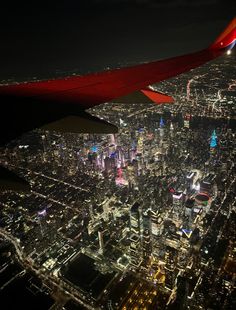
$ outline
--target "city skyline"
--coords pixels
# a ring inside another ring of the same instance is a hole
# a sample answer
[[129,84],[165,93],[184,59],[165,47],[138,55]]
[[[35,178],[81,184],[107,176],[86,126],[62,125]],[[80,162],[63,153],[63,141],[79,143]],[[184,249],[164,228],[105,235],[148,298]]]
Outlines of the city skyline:
[[[4,309],[117,310],[197,310],[201,309],[230,310],[235,308],[236,241],[235,237],[236,201],[235,197],[236,171],[235,161],[236,155],[236,75],[235,48],[229,53],[225,53],[220,57],[194,69],[151,86],[149,90],[155,94],[167,94],[165,103],[142,102],[144,96],[136,96],[137,102],[129,103],[125,99],[93,106],[85,111],[94,119],[98,119],[117,127],[117,132],[96,133],[92,132],[75,133],[36,128],[14,138],[1,146],[0,161],[2,166],[30,186],[27,191],[0,190],[0,298]],[[87,2],[72,1],[70,6],[63,1],[55,7],[48,5],[47,10],[38,3],[35,7],[12,12],[13,23],[5,23],[3,56],[8,54],[0,76],[1,84],[8,84],[50,77],[57,78],[98,69],[106,70],[109,62],[116,67],[126,67],[132,59],[135,64],[156,58],[157,44],[161,42],[159,33],[157,43],[150,43],[157,28],[168,36],[173,33],[169,47],[165,39],[159,54],[174,55],[199,46],[208,47],[230,20],[235,2],[214,0],[195,2],[171,0],[167,1],[121,1],[92,0]],[[102,46],[97,46],[98,57],[95,61],[90,53],[85,56],[88,45],[77,55],[79,70],[70,49],[74,45],[76,54],[79,49],[68,34],[68,42],[63,35],[60,40],[66,45],[50,65],[50,58],[58,48],[58,34],[68,22],[66,18],[59,24],[61,16],[76,16],[78,8],[79,22],[72,19],[65,29],[64,35],[74,27],[71,36],[76,33],[78,24],[83,28],[79,33],[84,44],[90,41],[85,38],[85,33],[90,34],[93,48],[95,35],[100,41],[103,30],[106,49],[114,42],[109,52],[114,55],[114,59],[108,57]],[[170,25],[162,24],[166,17],[160,17],[154,30],[155,21],[148,21],[148,16],[153,18],[161,10],[165,13],[170,9]],[[10,34],[16,39],[16,26],[20,11],[25,18],[19,26],[19,41],[9,42]],[[188,38],[197,25],[199,37],[185,41],[183,31]],[[38,47],[49,40],[57,27],[56,38],[48,46],[48,55],[44,50],[48,44]],[[136,23],[134,16],[127,21],[132,11],[141,16],[143,11],[143,20]],[[143,44],[139,55],[135,54],[137,41]],[[139,35],[130,41],[135,28],[139,26]],[[19,45],[19,54],[14,55],[9,51]],[[116,50],[122,42],[127,42],[127,48]],[[124,24],[114,28],[118,20],[122,22],[122,11]],[[106,31],[107,24],[98,22],[106,20],[112,26]],[[62,55],[66,59],[56,71]],[[149,26],[153,28],[144,40],[145,34]],[[28,22],[33,20],[32,29],[28,29]],[[37,63],[41,55],[42,69]],[[41,25],[41,19],[45,14],[45,23]],[[40,37],[48,31],[48,38]],[[178,14],[187,18],[178,20]],[[123,31],[133,24],[125,35]],[[181,43],[186,42],[179,48],[173,49]],[[127,58],[122,54],[128,51]],[[204,36],[201,27],[206,30]],[[3,129],[1,135],[7,135]]]
[[[218,303],[228,309],[234,304],[232,289],[233,282],[232,278],[234,238],[235,198],[234,194],[235,176],[234,160],[235,136],[234,104],[229,105],[224,116],[218,111],[225,108],[225,100],[235,102],[233,88],[214,105],[213,97],[217,95],[218,89],[206,89],[205,107],[199,98],[201,87],[192,93],[188,82],[197,74],[193,71],[178,79],[179,89],[183,89],[177,102],[171,105],[132,104],[128,105],[113,104],[94,107],[91,113],[119,126],[119,133],[109,135],[61,134],[36,130],[9,144],[1,158],[16,172],[28,179],[32,187],[31,194],[1,193],[1,233],[16,246],[17,251],[23,251],[25,258],[20,257],[24,267],[37,273],[43,283],[49,283],[49,293],[55,292],[53,287],[59,287],[71,297],[70,303],[62,293],[54,295],[57,304],[66,309],[77,308],[100,309],[133,309],[142,307],[141,302],[149,309],[157,307],[171,309],[189,305],[192,310],[200,306],[217,308]],[[206,82],[207,74],[217,79],[228,66],[234,72],[233,56],[226,55],[220,59],[197,70],[199,86]],[[36,281],[25,276],[24,282],[27,287]],[[45,297],[46,287],[38,283],[37,288]],[[217,136],[217,145],[211,145],[211,138]],[[172,83],[167,83],[165,91],[173,87]],[[45,302],[45,307],[54,302],[50,299]],[[234,74],[227,82],[232,85]],[[23,271],[17,267],[16,274]],[[7,286],[10,293],[13,288]]]

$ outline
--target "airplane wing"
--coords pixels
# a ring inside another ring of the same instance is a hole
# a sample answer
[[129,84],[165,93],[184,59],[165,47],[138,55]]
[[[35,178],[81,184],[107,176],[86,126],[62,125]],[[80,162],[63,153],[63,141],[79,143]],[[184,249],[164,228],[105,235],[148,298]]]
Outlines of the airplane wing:
[[[211,46],[203,50],[190,54],[138,65],[130,67],[117,69],[81,76],[75,76],[64,78],[44,81],[24,83],[0,87],[0,98],[13,105],[15,100],[20,107],[13,106],[11,113],[18,112],[22,116],[22,109],[26,114],[30,113],[36,127],[41,123],[45,123],[63,118],[69,115],[78,115],[81,111],[105,102],[109,102],[113,100],[141,90],[142,93],[155,100],[156,96],[151,91],[146,89],[147,86],[175,76],[201,65],[221,55],[227,50],[233,48],[236,38],[236,19],[235,17],[222,33]],[[37,117],[41,119],[40,122],[36,122]],[[26,118],[25,125],[30,121]],[[27,126],[32,128],[33,125]]]
[[2,145],[26,131],[49,124],[47,128],[59,130],[64,132],[68,131],[75,132],[85,132],[90,128],[94,133],[111,132],[117,132],[117,127],[89,115],[85,110],[102,103],[114,101],[126,97],[130,94],[134,93],[140,97],[144,95],[156,103],[169,102],[173,101],[171,97],[158,93],[147,88],[148,86],[178,75],[184,72],[188,71],[220,56],[235,45],[236,37],[236,17],[231,22],[215,41],[212,45],[205,49],[197,52],[164,60],[161,60],[129,67],[116,69],[82,76],[75,76],[64,78],[44,81],[28,82],[19,84],[3,86],[0,87],[0,99],[4,107],[4,113],[1,113],[0,128],[1,132],[0,145]]

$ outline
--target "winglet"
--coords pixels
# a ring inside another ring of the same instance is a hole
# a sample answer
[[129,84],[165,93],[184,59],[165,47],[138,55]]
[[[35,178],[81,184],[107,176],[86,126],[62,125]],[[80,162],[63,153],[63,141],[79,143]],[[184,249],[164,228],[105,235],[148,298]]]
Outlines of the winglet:
[[172,97],[156,91],[157,90],[154,90],[149,86],[147,87],[139,90],[124,96],[119,97],[110,101],[113,103],[125,104],[139,104],[152,103],[161,104],[170,103],[174,103],[174,98]]
[[153,90],[147,87],[147,88],[141,90],[143,94],[144,94],[149,98],[155,103],[157,104],[168,103],[174,103],[174,98],[170,96],[164,94]]
[[219,35],[215,41],[209,48],[215,50],[228,49],[226,50],[231,49],[234,47],[236,40],[236,17],[233,18],[233,19],[228,25],[223,32]]

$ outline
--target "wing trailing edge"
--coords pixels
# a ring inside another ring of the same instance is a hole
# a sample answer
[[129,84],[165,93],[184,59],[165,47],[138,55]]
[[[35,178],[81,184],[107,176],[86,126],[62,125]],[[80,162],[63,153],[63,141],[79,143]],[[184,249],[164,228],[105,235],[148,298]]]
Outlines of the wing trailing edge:
[[107,122],[103,120],[93,116],[87,113],[83,113],[83,115],[79,116],[75,116],[71,115],[47,124],[41,127],[41,129],[51,131],[56,131],[61,133],[65,133],[69,132],[74,133],[80,133],[103,134],[116,133],[118,132],[118,128],[114,125]]

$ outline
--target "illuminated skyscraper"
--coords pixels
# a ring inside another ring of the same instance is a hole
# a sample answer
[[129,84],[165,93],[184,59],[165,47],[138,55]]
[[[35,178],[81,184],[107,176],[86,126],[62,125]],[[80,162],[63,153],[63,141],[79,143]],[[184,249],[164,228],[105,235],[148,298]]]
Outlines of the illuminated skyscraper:
[[173,137],[174,133],[174,127],[172,122],[171,121],[170,128],[170,136]]
[[142,230],[142,241],[143,253],[143,257],[144,259],[148,259],[150,256],[152,252],[151,233],[151,222],[150,215],[151,217],[150,211],[144,211],[142,215],[142,223],[143,221]]
[[175,287],[176,281],[177,271],[175,266],[175,262],[177,253],[176,249],[173,248],[168,246],[166,250],[165,257],[165,264],[166,262],[165,269],[165,287],[171,290]]
[[115,158],[113,157],[106,157],[104,160],[105,171],[108,173],[117,172],[115,171],[116,163]]
[[123,171],[121,167],[117,169],[116,184],[119,185],[128,185],[128,183],[126,179],[124,177]]
[[103,231],[99,230],[98,232],[99,246],[99,253],[102,254],[103,254],[104,250],[104,244],[103,235]]
[[164,121],[162,117],[161,117],[159,125],[159,128],[163,128],[165,124],[164,125]]
[[135,202],[137,203],[134,203],[130,210],[130,230],[134,233],[138,235],[140,235],[141,231],[142,219],[142,209],[139,203]]
[[180,192],[177,191],[172,194],[173,201],[173,205],[172,212],[171,216],[173,220],[179,220],[179,219],[181,216],[183,210],[182,209],[183,198],[183,194],[180,190]]
[[184,126],[185,128],[189,128],[190,126],[191,115],[190,114],[186,114],[184,117]]
[[160,213],[158,209],[152,209],[151,214],[151,231],[153,236],[157,236],[161,235],[163,228],[163,220]]
[[135,233],[130,236],[130,247],[129,252],[131,261],[130,259],[130,261],[133,268],[138,268],[142,262],[142,251],[141,247],[140,236],[139,236]]
[[193,182],[195,174],[195,173],[191,171],[187,174],[186,178],[187,188],[189,190],[191,190],[193,186]]
[[141,153],[141,154],[143,153],[144,145],[144,133],[142,130],[139,134],[137,142],[137,153]]
[[43,162],[46,162],[51,159],[49,157],[50,151],[50,134],[49,136],[48,132],[46,132],[42,135],[41,135],[43,150],[43,154],[42,158]]
[[135,182],[136,170],[138,170],[138,164],[136,160],[137,165],[132,164],[134,163],[129,163],[127,166],[126,172],[127,176],[128,185],[130,189],[134,187]]
[[214,130],[211,137],[210,142],[210,147],[211,149],[215,149],[217,145],[217,136],[215,130]]
[[40,227],[40,229],[42,237],[45,235],[46,231],[46,216],[47,214],[46,209],[41,210],[43,211],[38,211],[38,213],[37,214]]
[[130,248],[131,266],[132,264],[135,268],[137,267],[141,264],[142,260],[142,244],[141,246],[142,240],[142,232],[143,226],[142,228],[143,223],[142,216],[142,209],[141,205],[137,202],[135,202],[131,208],[130,211],[130,234],[131,232],[130,241]]
[[159,125],[160,138],[161,136],[161,139],[164,135],[164,124],[165,126],[163,118],[161,117]]

